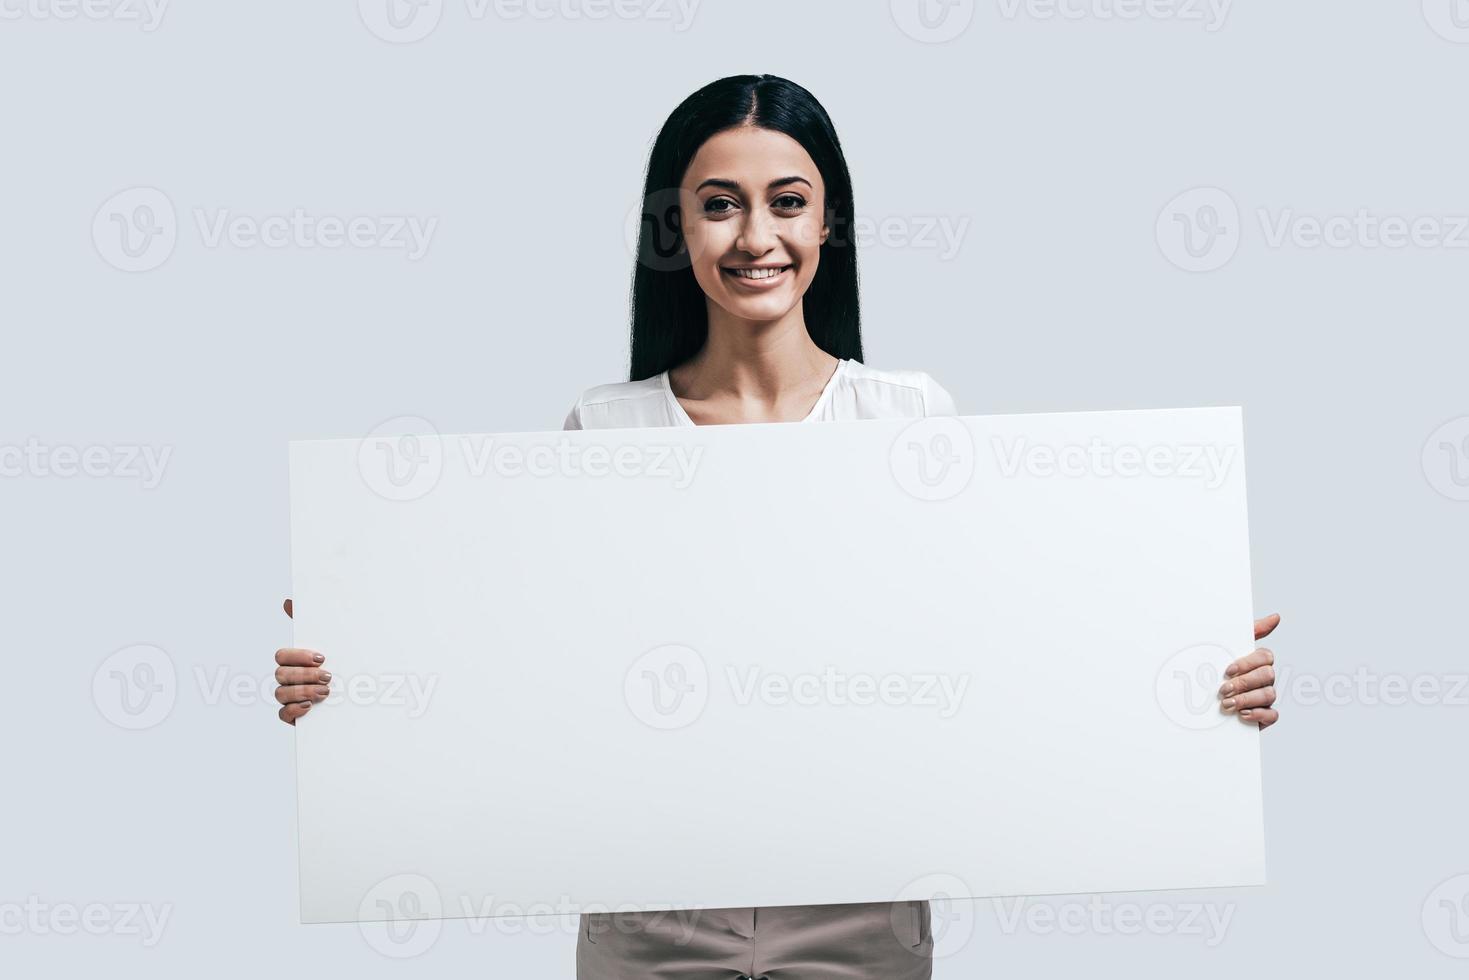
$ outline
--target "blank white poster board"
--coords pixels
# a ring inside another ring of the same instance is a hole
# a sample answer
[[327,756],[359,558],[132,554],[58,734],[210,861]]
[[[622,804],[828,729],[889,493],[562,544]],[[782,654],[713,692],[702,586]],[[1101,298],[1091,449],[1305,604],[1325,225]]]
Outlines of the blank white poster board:
[[1008,416],[309,441],[290,445],[294,644],[324,652],[335,692],[296,726],[302,919],[311,922],[515,914],[534,908],[577,911],[736,907],[1256,885],[1265,883],[1258,729],[1218,710],[1223,666],[1254,648],[1241,418],[1236,407]]

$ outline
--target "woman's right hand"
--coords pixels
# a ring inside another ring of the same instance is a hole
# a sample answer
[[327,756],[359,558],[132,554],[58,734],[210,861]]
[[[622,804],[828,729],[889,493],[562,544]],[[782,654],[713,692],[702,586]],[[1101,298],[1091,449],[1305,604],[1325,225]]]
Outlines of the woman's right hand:
[[[282,721],[292,725],[309,710],[313,703],[323,700],[329,693],[330,673],[320,668],[325,658],[315,651],[296,648],[284,648],[277,651],[275,657],[277,665],[275,676],[278,686],[275,692],[276,700],[283,705],[277,715]],[[287,617],[293,617],[292,599],[286,598],[282,604]]]

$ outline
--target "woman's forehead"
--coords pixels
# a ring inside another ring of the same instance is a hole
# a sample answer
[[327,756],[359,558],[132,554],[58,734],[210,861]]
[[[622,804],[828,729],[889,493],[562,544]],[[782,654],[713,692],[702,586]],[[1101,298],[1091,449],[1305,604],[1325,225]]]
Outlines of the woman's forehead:
[[718,133],[705,142],[696,153],[685,175],[685,185],[696,186],[707,178],[736,180],[746,190],[763,188],[770,182],[797,175],[809,181],[814,186],[820,186],[820,175],[812,159],[800,143],[783,133],[752,127],[742,127]]

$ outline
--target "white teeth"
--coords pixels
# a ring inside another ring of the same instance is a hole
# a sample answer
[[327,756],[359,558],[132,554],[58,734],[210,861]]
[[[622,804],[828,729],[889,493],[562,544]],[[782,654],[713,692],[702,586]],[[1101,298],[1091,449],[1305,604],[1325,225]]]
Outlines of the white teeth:
[[770,278],[784,271],[784,267],[777,269],[736,269],[728,270],[740,277],[750,279],[763,279]]

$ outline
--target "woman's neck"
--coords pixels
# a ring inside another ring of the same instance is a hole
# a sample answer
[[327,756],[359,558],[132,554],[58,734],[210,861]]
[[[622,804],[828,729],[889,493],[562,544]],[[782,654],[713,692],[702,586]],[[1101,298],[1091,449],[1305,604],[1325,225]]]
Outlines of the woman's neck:
[[779,320],[764,322],[738,321],[712,302],[706,343],[697,354],[670,372],[670,380],[680,399],[696,402],[720,401],[766,414],[793,398],[798,402],[814,390],[818,396],[835,367],[838,360],[818,347],[810,337],[800,304]]

